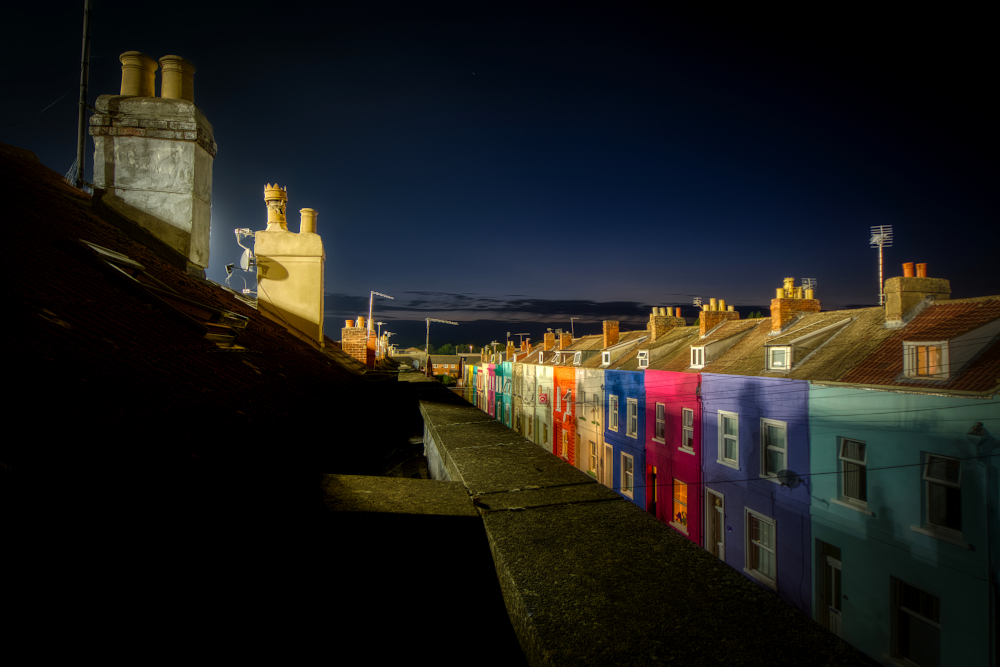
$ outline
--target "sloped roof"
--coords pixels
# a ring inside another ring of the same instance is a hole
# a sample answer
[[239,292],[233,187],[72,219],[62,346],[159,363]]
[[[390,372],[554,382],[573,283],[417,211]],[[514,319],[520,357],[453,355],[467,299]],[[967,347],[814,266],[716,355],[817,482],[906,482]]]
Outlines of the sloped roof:
[[[658,370],[661,365],[665,364],[677,354],[688,349],[686,344],[698,335],[699,327],[693,327],[676,327],[657,340],[652,342],[646,341],[638,345],[611,365],[609,369],[622,370],[640,370],[638,363],[638,351],[643,350],[650,350],[650,363],[648,368]],[[663,350],[663,356],[658,355]]]
[[709,332],[707,332],[704,338],[700,338],[697,342],[692,343],[693,346],[706,345],[743,333],[756,326],[760,321],[760,319],[748,319],[746,320],[725,320]]
[[[40,463],[39,456],[70,469],[74,462],[181,461],[200,459],[302,461],[324,456],[317,445],[295,434],[316,415],[343,420],[342,437],[365,436],[352,424],[373,412],[394,376],[360,374],[361,366],[327,338],[323,352],[302,341],[221,286],[190,275],[140,240],[145,232],[130,225],[126,231],[93,213],[91,197],[74,189],[27,151],[0,144],[0,177],[5,184],[8,262],[8,321],[17,323],[4,332],[19,396],[13,408],[32,424],[45,424],[50,448],[24,447],[7,453],[7,465]],[[245,317],[248,322],[236,341],[240,349],[222,349],[186,324],[183,317],[110,272],[80,240],[101,246],[141,264],[147,273],[184,298]],[[367,440],[389,433],[396,427],[381,425]],[[351,470],[350,452],[340,470]]]
[[574,339],[573,343],[565,349],[578,350],[600,350],[603,346],[603,334],[597,334],[593,335],[589,335]]
[[987,347],[963,370],[948,381],[934,380],[901,379],[904,369],[903,342],[928,342],[946,340],[967,333],[1000,317],[1000,295],[977,298],[941,301],[929,306],[902,329],[887,331],[887,335],[873,351],[840,379],[845,382],[878,385],[887,385],[947,390],[979,392],[999,391],[1000,387],[1000,342],[995,340]]

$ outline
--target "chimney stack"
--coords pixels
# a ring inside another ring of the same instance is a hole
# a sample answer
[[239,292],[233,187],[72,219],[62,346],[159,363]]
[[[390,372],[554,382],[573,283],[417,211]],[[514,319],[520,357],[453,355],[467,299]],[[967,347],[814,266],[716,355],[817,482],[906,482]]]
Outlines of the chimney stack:
[[515,346],[512,341],[508,341],[506,348],[506,360],[513,360],[515,352]]
[[130,50],[120,55],[122,74],[120,95],[100,95],[95,103],[96,112],[90,119],[90,132],[95,144],[93,180],[95,187],[107,191],[95,199],[96,207],[106,207],[144,229],[178,253],[187,261],[188,272],[202,277],[208,264],[211,215],[212,169],[217,150],[212,126],[193,102],[193,65],[178,56],[165,56],[161,61],[163,72],[162,97],[155,97],[155,74],[158,67],[152,57]]
[[703,336],[715,327],[720,323],[727,320],[740,320],[739,313],[734,311],[731,305],[727,311],[725,304],[725,299],[710,298],[709,305],[703,307],[699,319],[699,327],[700,335]]
[[563,350],[571,346],[573,342],[573,338],[572,333],[563,332],[560,336],[559,341],[559,349]]
[[603,325],[603,348],[608,348],[618,343],[619,339],[619,321],[604,320]]
[[[268,214],[267,230],[255,233],[255,254],[257,258],[258,288],[258,309],[271,319],[285,326],[294,334],[320,347],[324,346],[323,322],[324,306],[324,275],[325,253],[321,237],[313,231],[296,234],[288,231],[285,216],[287,201],[287,189],[282,189],[276,184],[265,186],[264,197]],[[317,212],[312,209],[304,209],[302,226],[315,228]],[[364,330],[364,317],[358,317],[359,327]],[[371,347],[362,335],[362,341],[366,347]]]
[[367,365],[368,355],[365,333],[365,329],[360,327],[355,326],[355,322],[347,319],[345,328],[342,329],[341,336],[341,346],[344,352],[362,363]]
[[884,289],[886,297],[885,309],[886,313],[886,327],[891,328],[900,328],[910,319],[906,316],[929,295],[936,300],[950,298],[950,280],[926,277],[927,269],[927,264],[916,264],[916,276],[913,275],[913,263],[903,264],[904,273],[902,277],[889,278],[885,282]]
[[777,288],[776,297],[772,299],[770,313],[772,324],[772,332],[778,333],[796,320],[799,314],[807,312],[821,312],[820,301],[813,297],[813,289],[805,290],[801,287],[794,287],[794,278],[784,278],[784,288]]
[[685,326],[684,320],[666,314],[669,312],[673,313],[673,308],[657,307],[653,307],[647,328],[650,333],[651,342],[655,341],[661,338],[674,328],[678,326]]
[[555,346],[555,334],[551,332],[546,332],[543,337],[543,350],[547,351],[552,350]]

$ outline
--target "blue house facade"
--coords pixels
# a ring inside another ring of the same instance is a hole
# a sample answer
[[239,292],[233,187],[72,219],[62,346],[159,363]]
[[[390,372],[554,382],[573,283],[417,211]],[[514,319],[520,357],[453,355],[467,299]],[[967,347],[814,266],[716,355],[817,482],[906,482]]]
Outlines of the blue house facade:
[[[998,588],[996,555],[1000,550],[999,493],[996,438],[989,434],[1000,433],[1000,398],[981,399],[912,392],[874,391],[867,387],[816,383],[810,389],[811,458],[816,468],[838,473],[814,477],[812,511],[813,562],[816,574],[815,619],[861,650],[888,665],[991,664],[991,641],[996,642],[995,597]],[[985,436],[967,433],[981,423]]]
[[612,488],[626,498],[645,510],[647,496],[645,486],[646,457],[645,450],[646,426],[646,399],[643,372],[608,370],[604,371],[605,384],[604,397],[605,415],[604,441],[606,449],[610,444],[614,485]]
[[726,562],[749,578],[776,592],[783,600],[812,616],[810,552],[810,462],[808,416],[809,385],[803,380],[702,373],[702,451],[706,530],[704,544]]

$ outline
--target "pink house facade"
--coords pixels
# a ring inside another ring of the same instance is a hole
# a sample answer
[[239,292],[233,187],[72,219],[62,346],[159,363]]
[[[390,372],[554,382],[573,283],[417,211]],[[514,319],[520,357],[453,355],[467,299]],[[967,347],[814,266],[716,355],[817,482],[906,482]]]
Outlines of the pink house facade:
[[701,374],[669,371],[647,370],[645,374],[646,400],[646,425],[647,509],[659,519],[700,546],[703,546],[703,503],[701,487],[701,410],[699,396]]

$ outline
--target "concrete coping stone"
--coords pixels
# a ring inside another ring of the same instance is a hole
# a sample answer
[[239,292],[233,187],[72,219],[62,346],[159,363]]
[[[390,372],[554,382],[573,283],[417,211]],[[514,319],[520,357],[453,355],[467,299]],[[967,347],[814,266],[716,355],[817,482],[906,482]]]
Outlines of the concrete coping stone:
[[338,511],[457,516],[474,517],[478,514],[464,486],[454,482],[402,478],[328,474],[323,476],[322,486],[324,503],[329,509]]

